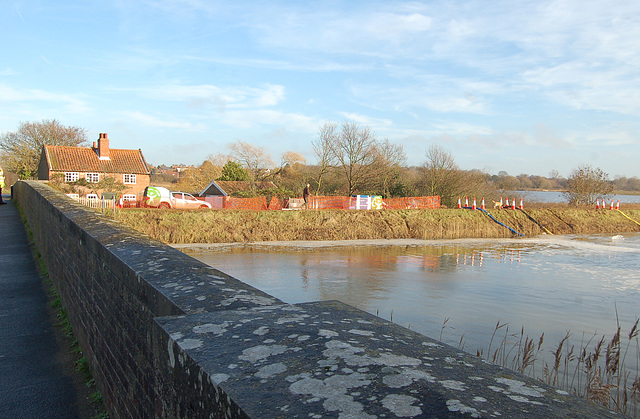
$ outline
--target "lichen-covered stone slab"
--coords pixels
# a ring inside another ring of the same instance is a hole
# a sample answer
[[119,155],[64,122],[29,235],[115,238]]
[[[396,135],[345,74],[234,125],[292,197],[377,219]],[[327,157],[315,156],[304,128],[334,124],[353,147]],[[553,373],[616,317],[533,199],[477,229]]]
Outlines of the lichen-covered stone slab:
[[299,417],[312,418],[455,417],[549,418],[618,417],[614,413],[514,372],[486,363],[477,358],[414,332],[338,302],[320,302],[295,305],[282,305],[244,310],[222,311],[155,319],[171,337],[167,344],[171,368],[180,368],[182,364],[196,364],[207,374],[203,379],[208,380],[250,417],[257,418]]

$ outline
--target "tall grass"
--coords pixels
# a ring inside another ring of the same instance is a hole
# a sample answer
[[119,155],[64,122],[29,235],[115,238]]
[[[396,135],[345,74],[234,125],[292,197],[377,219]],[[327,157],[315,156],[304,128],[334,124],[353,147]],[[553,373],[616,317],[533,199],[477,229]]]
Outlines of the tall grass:
[[[449,209],[425,210],[394,210],[372,211],[338,210],[277,211],[191,210],[123,209],[116,211],[115,218],[125,224],[152,237],[169,244],[315,240],[394,239],[506,238],[513,236],[510,231],[494,222],[480,211]],[[572,234],[615,233],[640,231],[640,227],[626,219],[616,211],[553,207],[545,209],[531,209],[526,212],[554,234]],[[526,236],[536,236],[546,233],[520,211],[506,210],[490,210],[491,214],[500,221]],[[626,211],[632,218],[640,219],[640,210]]]
[[[582,336],[579,342],[573,343],[569,332],[547,353],[544,347],[544,332],[536,341],[525,334],[524,327],[515,333],[509,331],[508,323],[497,322],[491,337],[486,355],[482,349],[476,351],[476,355],[491,362],[540,380],[551,385],[634,418],[640,417],[640,363],[639,320],[636,321],[627,334],[623,334],[619,322],[612,337],[608,341],[605,335]],[[446,318],[443,324],[443,331],[450,318]]]

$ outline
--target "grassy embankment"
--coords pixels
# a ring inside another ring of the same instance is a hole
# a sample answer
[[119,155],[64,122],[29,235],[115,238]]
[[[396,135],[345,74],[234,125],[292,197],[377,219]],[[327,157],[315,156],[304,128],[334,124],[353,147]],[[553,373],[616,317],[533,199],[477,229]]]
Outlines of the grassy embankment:
[[[363,211],[335,210],[271,211],[237,211],[129,209],[116,212],[115,218],[127,225],[167,244],[248,242],[267,241],[386,239],[428,239],[487,238],[506,238],[514,235],[511,231],[493,221],[483,212],[461,209]],[[626,218],[617,211],[576,208],[557,205],[524,210],[553,234],[615,234],[627,232],[640,232],[640,226]],[[519,210],[488,210],[496,219],[526,236],[542,235],[546,232]],[[622,211],[636,221],[640,221],[640,209],[631,209]]]

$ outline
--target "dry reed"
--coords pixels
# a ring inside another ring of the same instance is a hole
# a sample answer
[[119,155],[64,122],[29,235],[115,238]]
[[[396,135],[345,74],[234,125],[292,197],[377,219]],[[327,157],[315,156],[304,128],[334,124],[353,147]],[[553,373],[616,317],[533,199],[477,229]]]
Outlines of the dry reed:
[[[544,333],[540,336],[537,343],[525,333],[524,328],[518,333],[510,333],[508,323],[497,322],[489,342],[487,353],[480,349],[476,351],[477,356],[491,362],[541,380],[546,383],[634,418],[640,417],[640,363],[639,320],[636,320],[628,334],[623,336],[621,328],[618,324],[615,332],[607,344],[606,336],[602,335],[596,342],[596,334],[587,339],[583,335],[578,346],[571,342],[571,335],[568,331],[546,358],[543,353]],[[627,364],[629,352],[635,346],[635,367]],[[497,336],[503,334],[496,348],[493,347]],[[461,337],[459,347],[463,348],[464,344]],[[450,319],[446,318],[442,330]]]
[[[512,232],[494,222],[480,211],[449,209],[425,210],[394,210],[372,211],[336,210],[274,211],[190,210],[123,209],[116,212],[115,218],[130,227],[168,244],[249,242],[262,241],[383,239],[414,239],[505,238],[513,236]],[[616,211],[567,208],[530,209],[526,212],[553,234],[580,234],[633,232],[640,231],[638,225],[631,222]],[[519,210],[490,210],[491,214],[498,220],[526,236],[536,236],[546,233]],[[631,218],[640,219],[640,210],[626,211]]]

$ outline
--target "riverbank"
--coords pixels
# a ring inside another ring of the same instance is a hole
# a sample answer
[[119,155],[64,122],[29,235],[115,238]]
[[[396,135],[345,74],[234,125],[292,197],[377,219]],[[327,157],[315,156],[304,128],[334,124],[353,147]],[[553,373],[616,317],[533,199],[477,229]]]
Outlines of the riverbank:
[[[408,239],[427,240],[473,238],[503,238],[520,237],[509,229],[495,222],[485,212],[461,209],[363,211],[341,210],[265,211],[215,211],[203,210],[193,211],[142,209],[130,209],[116,212],[115,219],[139,231],[168,244],[209,243],[236,243],[270,241],[376,240],[381,239]],[[567,207],[550,207],[521,210],[487,210],[496,220],[525,236],[580,234],[613,234],[629,232],[640,232],[640,226],[618,211],[573,208]],[[623,214],[640,223],[640,209],[623,210]]]

